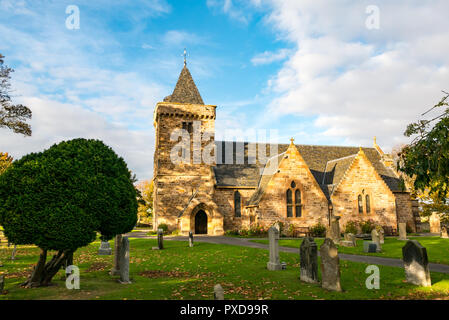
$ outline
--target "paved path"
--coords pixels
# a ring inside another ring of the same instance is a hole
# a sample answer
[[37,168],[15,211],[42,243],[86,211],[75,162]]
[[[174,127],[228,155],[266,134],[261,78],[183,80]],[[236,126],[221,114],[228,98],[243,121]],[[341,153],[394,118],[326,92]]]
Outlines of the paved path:
[[[235,245],[268,250],[268,245],[249,241],[255,239],[218,236],[206,236],[196,235],[193,241],[200,242],[205,242],[219,244]],[[339,253],[340,259],[355,262],[396,267],[403,267],[403,263],[401,259],[389,258],[374,256],[356,255]],[[449,265],[430,263],[429,264],[430,271],[449,274]],[[149,236],[143,232],[135,232],[128,234],[129,237],[142,238],[156,238]],[[166,236],[163,240],[188,241],[188,237],[182,236],[170,237],[172,236]],[[299,254],[299,248],[284,247],[280,247],[280,251]],[[260,240],[262,238],[256,238]]]

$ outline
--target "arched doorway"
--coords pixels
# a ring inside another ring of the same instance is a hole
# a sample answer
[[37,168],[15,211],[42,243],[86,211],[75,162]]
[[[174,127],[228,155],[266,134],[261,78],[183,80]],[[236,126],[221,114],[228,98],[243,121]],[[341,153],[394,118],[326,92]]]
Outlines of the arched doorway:
[[200,210],[196,213],[195,218],[195,234],[207,234],[207,215],[204,210]]

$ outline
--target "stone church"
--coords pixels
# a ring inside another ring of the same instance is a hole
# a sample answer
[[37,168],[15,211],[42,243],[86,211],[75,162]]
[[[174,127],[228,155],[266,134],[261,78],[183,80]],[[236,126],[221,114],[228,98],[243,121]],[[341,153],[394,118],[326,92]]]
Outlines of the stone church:
[[[185,236],[191,231],[195,234],[222,235],[228,230],[247,229],[256,225],[268,227],[280,220],[287,230],[292,224],[294,228],[312,227],[318,223],[328,226],[331,216],[340,216],[341,229],[349,221],[359,221],[372,220],[377,224],[397,229],[398,222],[406,222],[411,229],[415,230],[410,194],[404,188],[394,169],[391,157],[383,152],[374,139],[373,147],[320,146],[295,144],[292,138],[290,143],[277,145],[277,154],[266,161],[260,161],[253,157],[256,144],[251,142],[215,141],[216,105],[205,105],[186,65],[184,65],[173,93],[157,104],[154,110],[155,143],[154,168],[153,226],[156,230],[160,224],[167,224],[170,231],[178,230]],[[173,132],[180,129],[187,133],[189,140],[186,153],[181,150],[185,161],[173,163],[172,154],[179,142],[173,139]],[[195,151],[199,154],[209,154],[212,161],[195,161]],[[271,145],[265,145],[266,151],[268,155]]]

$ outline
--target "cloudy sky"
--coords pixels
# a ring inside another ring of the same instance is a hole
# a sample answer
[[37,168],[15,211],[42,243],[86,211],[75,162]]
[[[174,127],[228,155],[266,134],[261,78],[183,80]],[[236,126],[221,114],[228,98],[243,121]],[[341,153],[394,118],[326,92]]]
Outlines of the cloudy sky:
[[[123,157],[140,180],[151,178],[154,148],[153,110],[156,103],[172,92],[183,63],[182,50],[187,47],[189,68],[206,103],[217,105],[217,135],[227,129],[276,129],[281,143],[288,143],[291,136],[298,144],[310,144],[371,146],[374,135],[385,151],[407,140],[403,135],[406,125],[418,119],[420,115],[442,97],[441,90],[449,90],[449,2],[445,0],[368,0],[336,1],[306,0],[89,0],[0,0],[0,53],[6,56],[6,64],[14,68],[12,101],[25,104],[33,110],[33,137],[23,137],[0,128],[0,149],[18,158],[29,152],[42,150],[59,141],[80,137],[101,139]],[[79,29],[73,29],[72,11],[67,11],[68,6],[77,6],[80,16]]]

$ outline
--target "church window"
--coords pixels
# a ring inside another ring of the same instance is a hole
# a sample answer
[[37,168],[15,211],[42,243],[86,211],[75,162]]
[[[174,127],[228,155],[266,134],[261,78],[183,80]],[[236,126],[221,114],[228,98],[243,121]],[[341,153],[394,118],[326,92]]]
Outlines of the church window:
[[358,195],[358,209],[359,213],[363,213],[363,202],[362,195]]
[[368,195],[367,194],[365,198],[366,204],[366,213],[370,213],[370,196]]
[[182,129],[187,131],[190,135],[193,131],[193,122],[182,122]]
[[302,213],[301,198],[301,193],[299,189],[298,188],[295,192],[295,211],[296,217],[301,217]]
[[296,185],[294,181],[291,182],[291,187],[292,189],[296,188]]
[[235,217],[241,217],[241,197],[239,192],[237,190],[234,194],[234,201]]
[[286,193],[287,207],[287,217],[293,217],[293,207],[292,192],[289,188]]

